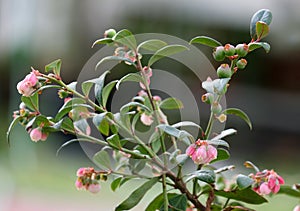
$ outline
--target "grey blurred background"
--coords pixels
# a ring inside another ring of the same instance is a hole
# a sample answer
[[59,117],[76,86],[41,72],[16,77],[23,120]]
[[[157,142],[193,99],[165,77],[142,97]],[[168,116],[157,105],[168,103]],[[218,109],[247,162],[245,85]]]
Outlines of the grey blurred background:
[[[73,186],[75,179],[75,170],[82,165],[93,165],[80,150],[78,145],[68,147],[56,158],[56,150],[67,138],[53,134],[45,144],[33,144],[21,127],[16,127],[12,136],[12,143],[9,149],[4,136],[11,118],[12,111],[17,109],[19,101],[16,85],[30,70],[31,66],[43,71],[44,65],[58,58],[63,59],[62,76],[66,82],[75,81],[84,64],[98,50],[89,48],[95,39],[103,36],[103,32],[109,28],[121,29],[126,28],[135,33],[163,33],[173,35],[188,41],[198,35],[210,35],[223,43],[237,44],[250,41],[249,32],[249,22],[253,13],[262,8],[269,8],[274,15],[270,34],[265,40],[271,44],[271,50],[268,55],[261,49],[248,57],[248,65],[245,71],[241,71],[231,84],[227,99],[227,105],[240,108],[247,112],[253,121],[254,129],[250,132],[246,125],[237,118],[230,118],[226,126],[238,128],[238,134],[230,138],[232,157],[230,161],[241,167],[244,160],[251,160],[263,168],[274,168],[286,176],[288,184],[300,180],[299,162],[300,146],[300,91],[300,68],[300,2],[295,0],[242,1],[232,0],[222,1],[212,0],[208,1],[192,0],[183,1],[175,0],[171,1],[163,0],[147,1],[129,0],[125,1],[117,0],[88,0],[84,1],[66,0],[62,1],[14,0],[0,0],[0,71],[1,75],[0,106],[2,113],[0,117],[0,179],[4,185],[0,190],[0,210],[84,210],[83,205],[89,204],[90,210],[106,210],[97,207],[103,197],[108,197],[112,202],[105,200],[108,210],[120,199],[118,195],[107,196],[108,187],[103,187],[104,191],[97,196],[92,196],[87,193],[77,192]],[[62,104],[61,100],[56,102],[50,97],[56,93],[49,92],[43,97],[44,111],[53,112]],[[210,48],[198,47],[211,59]],[[297,201],[283,205],[277,202],[278,206],[293,207]],[[260,210],[268,210],[267,207]]]

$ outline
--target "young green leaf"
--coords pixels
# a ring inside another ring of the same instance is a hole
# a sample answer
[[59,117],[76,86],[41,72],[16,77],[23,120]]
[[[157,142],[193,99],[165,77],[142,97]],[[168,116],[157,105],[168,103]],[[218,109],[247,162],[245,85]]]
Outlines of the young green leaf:
[[232,114],[237,116],[244,120],[248,125],[251,131],[252,127],[252,124],[250,119],[247,114],[242,111],[242,110],[235,108],[229,108],[225,109],[222,113],[225,114]]
[[103,58],[96,64],[95,69],[96,71],[100,65],[105,62],[110,61],[116,61],[121,62],[123,61],[132,65],[135,65],[135,63],[131,60],[129,58],[118,56],[108,56]]
[[31,96],[28,97],[24,96],[21,97],[21,100],[24,104],[25,102],[26,107],[27,107],[33,111],[39,111],[39,99],[37,91],[36,93],[35,93]]
[[124,45],[125,46],[129,47],[131,50],[135,50],[136,48],[136,40],[134,36],[129,30],[125,29],[122,30],[116,33],[112,39],[114,41]]
[[245,161],[244,164],[245,167],[248,168],[253,168],[256,172],[260,172],[259,168],[254,164],[250,161]]
[[219,140],[225,137],[236,133],[237,131],[234,129],[227,129],[223,131],[218,135],[211,139],[212,140]]
[[102,38],[97,40],[93,43],[91,48],[93,48],[95,45],[100,44],[108,44],[113,42],[114,41],[110,38]]
[[172,127],[178,128],[181,127],[196,127],[202,130],[201,128],[202,127],[197,124],[193,122],[189,121],[181,121],[183,122],[179,122],[177,123],[172,125]]
[[212,140],[207,140],[207,143],[213,145],[217,146],[215,147],[221,146],[229,148],[229,145],[226,141],[222,140],[218,139],[220,140],[214,140],[216,139]]
[[166,57],[176,54],[183,51],[187,50],[189,49],[185,46],[181,45],[168,45],[164,47],[155,52],[151,57],[148,62],[148,67],[152,66],[154,63],[163,58]]
[[141,82],[142,80],[142,78],[140,74],[136,73],[130,73],[124,76],[119,80],[118,80],[116,85],[116,89],[119,90],[119,87],[121,83],[126,81],[137,82]]
[[102,90],[104,82],[106,76],[109,72],[110,71],[105,71],[104,73],[99,76],[99,78],[96,78],[83,82],[81,86],[82,86],[82,91],[85,96],[88,96],[91,88],[94,84],[95,86],[95,96],[98,101],[98,97],[99,98],[99,102],[101,102],[101,98]]
[[259,21],[266,23],[267,25],[271,25],[270,24],[272,20],[272,14],[270,10],[266,9],[262,9],[258,11],[252,16],[250,23],[250,32],[251,38],[255,40],[256,38],[257,33],[256,30],[256,23]]
[[257,49],[262,47],[266,52],[267,53],[269,52],[271,47],[270,46],[268,43],[264,42],[251,42],[253,43],[249,43],[249,52],[250,52]]
[[183,108],[183,104],[181,100],[171,97],[169,98],[167,98],[160,102],[159,107],[162,109],[181,109]]
[[61,59],[57,59],[59,60],[56,60],[45,66],[45,71],[46,73],[52,71],[55,75],[60,76],[61,64]]
[[110,136],[105,140],[110,144],[108,145],[112,146],[114,148],[121,149],[122,146],[121,145],[120,139],[118,135],[116,134],[114,134]]
[[243,190],[238,189],[230,191],[219,190],[215,190],[215,195],[220,196],[222,196],[226,198],[232,199],[243,202],[251,204],[261,204],[267,202],[267,200],[263,197],[251,189],[249,188],[245,188],[247,189],[241,189]]
[[119,205],[115,208],[115,211],[119,211],[128,210],[134,207],[139,203],[146,193],[148,191],[159,181],[159,178],[155,177],[156,178],[153,178],[142,185],[133,192],[130,195],[130,196]]
[[110,158],[108,152],[104,150],[102,150],[98,152],[94,155],[93,159],[94,161],[95,162],[101,166],[101,168],[109,170],[112,169]]
[[252,179],[248,176],[242,175],[244,174],[239,174],[237,177],[236,183],[237,181],[237,187],[238,185],[239,189],[244,189],[249,187],[254,183],[253,179]]
[[256,24],[256,32],[257,40],[260,40],[268,35],[269,31],[269,27],[265,22],[259,21]]
[[143,42],[138,45],[137,50],[138,52],[140,48],[141,48],[151,51],[156,51],[167,45],[167,43],[161,40],[155,39],[150,39],[152,40],[148,40]]
[[222,46],[222,44],[218,41],[212,38],[205,36],[198,36],[194,38],[190,41],[190,44],[198,43],[203,45],[211,47],[215,47]]
[[104,88],[103,86],[102,97],[102,105],[105,109],[107,102],[107,101],[112,90],[115,86],[117,82],[117,80],[116,80],[109,82]]
[[111,186],[112,191],[114,191],[119,187],[122,180],[122,177],[120,177],[116,178],[116,179],[112,181]]
[[198,170],[200,171],[193,172],[190,177],[187,178],[186,182],[194,178],[198,179],[199,180],[207,183],[210,184],[214,183],[216,178],[215,172],[211,170]]

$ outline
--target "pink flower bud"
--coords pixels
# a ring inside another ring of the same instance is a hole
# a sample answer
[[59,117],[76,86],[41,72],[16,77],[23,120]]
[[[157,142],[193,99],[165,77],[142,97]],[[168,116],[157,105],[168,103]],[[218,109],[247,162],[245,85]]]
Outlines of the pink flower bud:
[[81,181],[82,180],[77,179],[75,183],[75,185],[78,190],[83,189],[84,186],[83,185]]
[[90,184],[87,189],[89,191],[92,193],[98,193],[99,192],[101,187],[100,188],[100,184],[96,183],[98,184]]
[[153,96],[153,100],[159,102],[161,101],[161,97],[159,96]]
[[153,119],[151,115],[148,115],[144,113],[143,112],[140,118],[141,122],[145,125],[149,126],[153,123]]
[[36,142],[42,139],[42,132],[40,128],[35,128],[33,129],[32,129],[30,133],[30,137],[32,141]]

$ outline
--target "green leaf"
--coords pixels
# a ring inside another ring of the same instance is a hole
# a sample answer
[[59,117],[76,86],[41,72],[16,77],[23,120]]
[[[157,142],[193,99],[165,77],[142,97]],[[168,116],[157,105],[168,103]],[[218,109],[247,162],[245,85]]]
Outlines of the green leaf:
[[181,109],[183,108],[183,104],[181,100],[175,98],[169,97],[171,98],[167,98],[160,102],[159,107],[162,109]]
[[80,98],[72,98],[72,99],[68,101],[60,108],[55,117],[55,120],[58,121],[61,119],[67,114],[74,108],[81,105],[85,105],[82,103],[85,103],[85,100]]
[[220,140],[225,137],[236,133],[237,131],[236,130],[231,128],[232,129],[227,129],[223,131],[218,135],[211,139],[212,140]]
[[211,170],[198,170],[200,171],[193,172],[189,178],[186,180],[188,181],[194,178],[196,178],[201,181],[205,182],[209,184],[211,184],[215,182],[216,178],[215,172]]
[[136,40],[134,36],[129,30],[125,29],[122,30],[116,33],[112,39],[114,41],[124,45],[128,47],[132,50],[135,50],[136,48]]
[[141,82],[142,80],[142,78],[140,74],[138,73],[130,73],[124,76],[119,80],[118,80],[116,85],[116,89],[119,90],[119,87],[121,83],[126,81],[137,82]]
[[21,97],[21,100],[24,104],[25,102],[26,107],[27,107],[32,110],[35,111],[39,111],[39,101],[38,94],[37,92],[35,93],[31,96],[28,97],[24,96]]
[[82,133],[88,135],[89,135],[90,131],[90,127],[86,119],[81,119],[77,121],[74,121],[74,128],[76,128],[76,131],[80,133]]
[[119,177],[114,180],[113,181],[111,184],[111,188],[113,192],[114,191],[119,187],[122,180],[122,177]]
[[248,125],[251,130],[252,128],[252,124],[250,119],[246,113],[239,109],[235,108],[229,108],[225,109],[222,113],[225,114],[232,114],[237,116],[244,120]]
[[[160,194],[154,198],[150,204],[149,204],[145,210],[146,211],[156,211],[163,205],[164,201],[164,196],[162,192],[161,194]],[[179,194],[171,193],[166,194],[168,195],[168,199],[170,199],[178,195]]]
[[251,42],[253,43],[249,43],[249,51],[253,51],[254,50],[263,47],[267,54],[269,52],[271,47],[270,46],[268,43],[264,42]]
[[110,71],[105,71],[104,73],[99,76],[99,78],[96,78],[83,82],[81,86],[82,86],[82,91],[85,96],[88,96],[91,88],[95,83],[95,96],[98,101],[98,97],[99,98],[99,102],[101,102],[102,93],[102,89],[104,84],[104,81],[106,76],[109,72]]
[[146,193],[148,191],[159,181],[159,178],[155,177],[156,178],[153,178],[142,185],[133,192],[130,195],[130,196],[119,205],[116,207],[115,211],[119,211],[128,210],[134,207],[139,203]]
[[98,152],[93,156],[94,163],[95,162],[101,166],[101,168],[109,170],[112,169],[111,164],[110,158],[108,152],[104,151],[106,150],[102,150]]
[[260,21],[266,23],[264,24],[270,25],[270,24],[272,20],[272,14],[270,10],[266,9],[262,9],[258,11],[252,16],[250,23],[250,34],[252,39],[256,39],[256,33],[257,35],[256,28],[256,23]]
[[181,127],[190,127],[188,126],[196,127],[202,130],[201,126],[200,126],[197,124],[193,122],[189,121],[181,121],[183,122],[179,122],[177,123],[172,125],[172,127],[178,128]]
[[92,45],[92,49],[95,45],[100,44],[108,44],[113,42],[114,41],[110,38],[103,38],[96,40]]
[[56,60],[45,66],[45,72],[47,73],[51,71],[55,74],[55,75],[60,76],[61,64],[61,59],[57,59],[59,60]]
[[120,114],[123,115],[127,113],[128,112],[130,107],[139,107],[143,109],[148,112],[151,112],[151,110],[146,106],[140,103],[136,102],[130,102],[122,106],[120,110]]
[[232,191],[216,190],[214,191],[215,195],[222,196],[229,199],[233,199],[239,201],[251,204],[261,204],[267,202],[267,200],[263,197],[251,189],[249,188],[245,188],[247,189],[241,189],[243,190],[237,189]]
[[212,38],[205,36],[198,36],[194,38],[190,41],[190,44],[197,43],[207,46],[211,47],[215,47],[222,46],[222,44],[218,41]]
[[187,50],[189,49],[185,46],[181,45],[168,45],[164,47],[155,52],[154,55],[152,55],[148,62],[148,66],[150,67],[151,66],[157,61],[165,57],[167,57],[183,51]]
[[119,136],[116,134],[114,134],[110,136],[105,140],[110,144],[108,145],[112,146],[113,148],[120,149],[121,149],[122,146],[120,140]]
[[115,86],[117,82],[117,80],[115,80],[110,82],[103,88],[102,93],[102,105],[105,109],[107,102],[107,101],[112,90]]
[[102,113],[98,114],[97,114],[93,117],[93,121],[94,125],[99,129],[97,130],[100,130],[100,126],[102,122],[107,114],[107,112]]
[[223,160],[225,160],[229,159],[230,155],[228,151],[224,149],[220,148],[217,149],[218,155],[217,153],[217,158],[210,163],[212,163]]
[[281,184],[280,189],[278,193],[283,194],[285,194],[289,196],[300,198],[300,191],[297,190],[289,186],[286,186],[282,185]]
[[171,135],[171,136],[175,137],[180,140],[182,140],[188,145],[190,144],[193,139],[194,142],[194,139],[192,135],[187,132],[183,130],[179,130],[176,128],[168,125],[162,124],[161,124],[156,127],[158,128],[167,134]]
[[11,131],[15,125],[19,122],[20,118],[21,120],[22,118],[21,116],[17,116],[17,117],[13,119],[13,120],[10,124],[6,133],[6,137],[8,145],[10,145],[10,137]]
[[269,34],[269,27],[265,22],[259,21],[256,24],[256,31],[257,39],[260,40],[265,37]]
[[69,83],[67,86],[69,89],[76,90],[77,81],[76,81]]
[[138,45],[137,50],[138,52],[140,48],[141,48],[151,51],[156,51],[167,45],[167,43],[161,40],[155,39],[150,39],[152,40],[148,40],[143,42]]
[[[171,208],[169,208],[169,211],[174,211],[172,210],[181,211],[185,211],[187,207],[187,198],[185,194],[176,194],[176,195],[171,197],[170,199],[168,196],[169,200],[169,206],[171,206]],[[161,206],[160,211],[164,211],[164,202]]]
[[252,179],[248,176],[241,174],[240,173],[237,177],[236,183],[237,181],[237,187],[238,185],[239,189],[244,189],[249,187],[254,183],[253,179]]
[[213,145],[217,146],[215,147],[222,146],[229,148],[229,145],[226,141],[222,140],[218,139],[220,140],[213,139],[215,140],[207,140],[207,143]]
[[118,56],[108,56],[103,58],[96,64],[95,69],[96,71],[100,65],[105,62],[110,61],[117,61],[121,62],[123,61],[130,64],[134,65],[135,63],[131,60],[129,58]]

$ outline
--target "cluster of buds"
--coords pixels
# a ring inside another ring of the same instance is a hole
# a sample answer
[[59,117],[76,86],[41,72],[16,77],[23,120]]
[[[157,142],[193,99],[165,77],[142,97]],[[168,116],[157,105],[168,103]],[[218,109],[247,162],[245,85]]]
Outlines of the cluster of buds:
[[18,92],[24,96],[28,97],[32,95],[33,92],[37,89],[38,81],[37,74],[38,76],[38,71],[37,71],[33,69],[32,68],[32,72],[27,75],[24,79],[17,84],[17,88]]
[[248,54],[249,50],[249,46],[248,45],[244,43],[245,44],[238,44],[238,45],[234,47],[234,46],[230,44],[226,44],[225,46],[219,46],[215,48],[213,52],[213,56],[216,61],[223,61],[226,57],[231,60],[235,60],[236,61],[235,65],[237,66],[231,68],[228,64],[225,63],[220,65],[217,70],[217,75],[218,73],[219,78],[230,78],[234,72],[235,72],[239,69],[243,69],[245,68],[247,64],[247,60],[242,58],[243,57],[244,57]]
[[108,172],[98,172],[93,169],[95,168],[88,167],[86,168],[79,168],[76,173],[78,178],[77,179],[75,183],[76,188],[79,190],[86,190],[92,193],[96,193],[99,192],[101,187],[100,186],[99,181],[101,180],[106,181],[107,179]]
[[199,165],[202,164],[207,164],[211,162],[213,160],[217,158],[217,149],[213,146],[209,144],[208,143],[207,141],[198,139],[195,143],[191,145],[186,149],[186,153],[194,162],[195,163]]
[[273,170],[265,170],[261,172],[257,172],[254,176],[254,174],[250,174],[250,177],[255,181],[254,185],[253,190],[260,194],[265,195],[272,193],[276,194],[280,189],[280,185],[284,184],[284,179],[280,176]]
[[[142,70],[142,74],[144,75],[146,80],[145,83],[147,83],[148,87],[150,84],[150,79],[152,76],[152,69],[149,67],[145,66]],[[140,87],[145,90],[146,90],[146,88],[145,84],[140,82]]]

